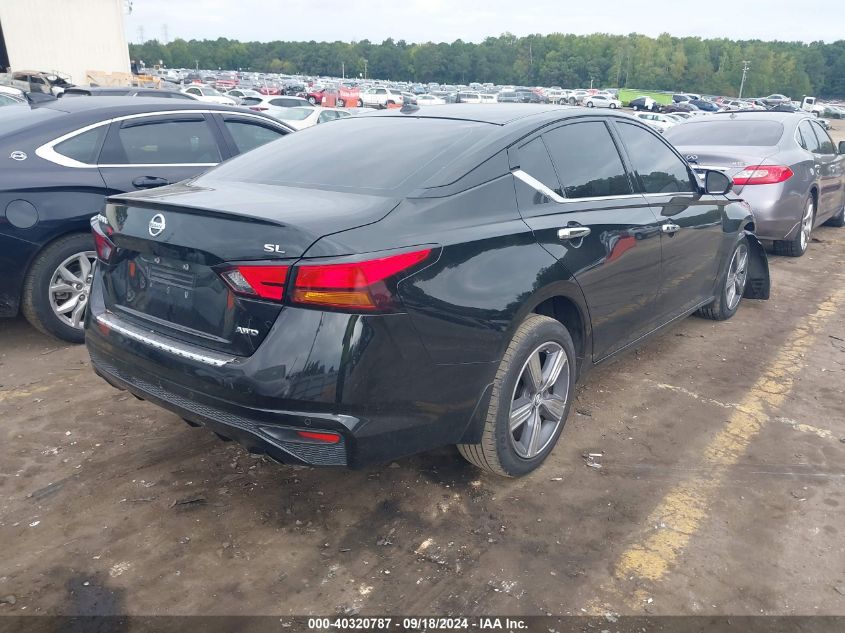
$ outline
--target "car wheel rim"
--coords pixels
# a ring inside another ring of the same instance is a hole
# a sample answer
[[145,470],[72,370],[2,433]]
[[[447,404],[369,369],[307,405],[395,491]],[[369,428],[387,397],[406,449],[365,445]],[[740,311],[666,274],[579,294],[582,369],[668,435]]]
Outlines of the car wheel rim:
[[48,291],[51,308],[58,319],[64,324],[75,329],[82,329],[85,312],[90,294],[91,285],[93,274],[93,265],[97,254],[93,251],[85,251],[71,256],[64,260],[56,269],[51,277]]
[[545,450],[555,436],[562,422],[568,398],[570,379],[570,369],[566,353],[560,344],[553,342],[546,342],[535,349],[523,365],[512,396],[509,414],[509,437],[512,446],[519,457],[526,459],[532,459]]
[[800,237],[800,243],[802,251],[806,250],[811,235],[814,207],[814,206],[811,200],[807,205],[802,221]]
[[726,282],[726,297],[729,310],[733,310],[737,306],[741,299],[745,288],[747,278],[748,250],[747,246],[741,244],[735,251],[729,266]]

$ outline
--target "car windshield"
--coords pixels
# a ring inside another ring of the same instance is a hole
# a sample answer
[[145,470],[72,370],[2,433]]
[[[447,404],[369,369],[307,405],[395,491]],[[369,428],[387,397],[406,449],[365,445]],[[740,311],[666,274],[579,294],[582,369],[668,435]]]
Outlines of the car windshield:
[[678,126],[666,131],[665,137],[675,145],[738,146],[773,146],[779,142],[784,132],[784,127],[780,122],[761,120],[708,120],[689,125]]
[[206,96],[221,96],[221,92],[220,94],[216,89],[212,88],[204,88],[203,90],[202,88],[202,93]]
[[355,190],[388,191],[419,184],[421,172],[433,173],[432,168],[446,162],[474,131],[487,125],[476,122],[427,118],[411,119],[396,117],[346,117],[342,123],[315,126],[285,137],[284,143],[271,143],[232,160],[211,171],[199,180],[251,182],[264,184],[319,187]]
[[315,110],[314,108],[300,107],[293,107],[285,109],[278,117],[287,120],[303,120],[313,113]]

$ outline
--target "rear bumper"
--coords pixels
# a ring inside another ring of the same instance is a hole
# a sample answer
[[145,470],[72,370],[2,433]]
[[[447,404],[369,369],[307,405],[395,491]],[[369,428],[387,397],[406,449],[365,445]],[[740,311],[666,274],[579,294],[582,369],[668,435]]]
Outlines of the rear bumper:
[[[119,327],[108,327],[97,319],[107,314],[102,302],[100,272],[95,277],[86,323],[86,342],[95,372],[111,384],[239,442],[253,452],[265,453],[280,462],[324,466],[357,466],[383,462],[462,441],[495,371],[495,364],[434,365],[406,315],[364,316],[285,308],[264,341],[252,356],[231,358],[206,350],[206,357],[186,352],[184,344],[149,332],[148,342]],[[343,438],[336,445],[304,440],[297,435],[298,431],[332,431]]]
[[760,240],[789,240],[794,238],[798,232],[806,198],[802,198],[790,191],[782,183],[769,185],[746,185],[738,195],[751,206],[755,220],[755,233]]

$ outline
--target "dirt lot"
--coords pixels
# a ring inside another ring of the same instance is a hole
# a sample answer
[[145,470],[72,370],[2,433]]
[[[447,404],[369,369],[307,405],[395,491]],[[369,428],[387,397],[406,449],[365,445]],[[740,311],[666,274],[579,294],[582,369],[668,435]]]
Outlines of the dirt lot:
[[215,614],[446,613],[567,614],[572,613],[845,614],[845,229],[821,228],[808,255],[800,259],[772,258],[773,296],[769,302],[745,302],[735,318],[722,324],[691,317],[630,355],[591,374],[583,384],[559,446],[542,470],[517,482],[482,476],[450,449],[363,471],[323,470],[283,467],[252,456],[202,429],[190,429],[175,416],[109,387],[91,372],[84,348],[59,345],[18,320],[0,323],[0,614]]

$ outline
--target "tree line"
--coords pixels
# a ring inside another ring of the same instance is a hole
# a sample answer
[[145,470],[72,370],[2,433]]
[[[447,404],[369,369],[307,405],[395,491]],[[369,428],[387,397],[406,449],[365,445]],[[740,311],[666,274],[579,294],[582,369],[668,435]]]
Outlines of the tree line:
[[735,96],[739,89],[744,61],[749,65],[743,96],[764,96],[777,92],[792,96],[845,97],[845,39],[831,43],[685,38],[663,34],[656,38],[633,33],[629,35],[594,34],[590,35],[561,34],[518,36],[507,33],[476,43],[464,42],[416,44],[388,39],[379,44],[364,40],[353,42],[243,42],[222,38],[214,40],[174,40],[166,44],[153,39],[142,44],[130,44],[130,56],[151,65],[163,62],[167,67],[236,70],[327,76],[365,77],[401,81],[465,84],[472,81],[533,86],[588,87],[624,87],[659,90],[682,90],[699,93]]

